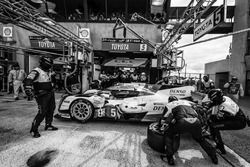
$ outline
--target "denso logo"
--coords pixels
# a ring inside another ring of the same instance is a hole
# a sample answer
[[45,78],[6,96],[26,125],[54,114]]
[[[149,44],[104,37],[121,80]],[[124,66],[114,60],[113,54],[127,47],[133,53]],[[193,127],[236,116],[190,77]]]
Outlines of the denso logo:
[[185,94],[186,92],[186,90],[170,90],[170,93],[179,94]]

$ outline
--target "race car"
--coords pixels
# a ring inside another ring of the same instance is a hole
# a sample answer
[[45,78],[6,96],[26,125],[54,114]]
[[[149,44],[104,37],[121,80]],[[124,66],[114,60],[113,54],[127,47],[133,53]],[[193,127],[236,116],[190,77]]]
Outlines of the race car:
[[59,104],[57,117],[70,118],[84,123],[92,119],[112,119],[116,120],[121,119],[130,119],[142,121],[148,121],[152,122],[158,120],[161,116],[166,104],[168,103],[168,96],[175,96],[180,99],[185,98],[191,98],[191,92],[195,90],[195,88],[191,86],[168,86],[141,84],[129,83],[131,84],[118,84],[114,86],[110,87],[105,90],[88,90],[82,94],[74,95],[63,95],[61,99]]

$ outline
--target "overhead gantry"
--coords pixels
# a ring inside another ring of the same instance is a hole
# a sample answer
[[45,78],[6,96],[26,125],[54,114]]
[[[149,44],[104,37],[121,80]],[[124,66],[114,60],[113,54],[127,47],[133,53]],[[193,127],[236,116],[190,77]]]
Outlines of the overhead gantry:
[[[73,92],[67,89],[66,82],[68,77],[76,73],[77,69],[79,65],[78,58],[78,52],[84,53],[85,51],[92,52],[93,48],[91,44],[85,41],[81,40],[78,36],[67,29],[44,14],[39,12],[38,10],[24,0],[0,0],[0,20],[3,24],[10,23],[22,28],[23,28],[36,34],[42,36],[52,39],[57,42],[62,44],[63,46],[67,45],[70,49],[72,53],[75,52],[74,56],[75,58],[75,67],[73,71],[65,77],[65,88],[68,93],[73,94]],[[39,53],[39,51],[33,49],[33,50]],[[82,90],[82,84],[80,89]],[[28,49],[31,51],[32,49]]]
[[[161,27],[161,31],[163,31],[167,30],[168,34],[162,43],[158,44],[154,44],[153,42],[146,39],[145,39],[131,28],[119,18],[117,21],[113,30],[114,34],[116,30],[124,28],[124,31],[128,30],[128,31],[136,37],[140,39],[150,47],[154,49],[157,56],[158,61],[162,61],[158,64],[162,65],[164,59],[167,63],[168,62],[164,68],[170,70],[179,70],[185,67],[185,62],[183,58],[183,51],[177,50],[174,45],[174,44],[180,40],[182,35],[187,32],[188,29],[193,26],[195,27],[195,24],[198,23],[204,13],[206,13],[210,8],[217,0],[191,0],[191,1],[186,8],[183,14],[182,13],[182,17],[174,22],[170,21],[165,24],[164,27]],[[157,25],[145,18],[136,13],[133,16],[144,20],[151,24],[153,24],[159,28],[159,25]],[[182,58],[181,67],[171,66],[171,64],[175,64],[176,66],[176,58]],[[168,28],[170,25],[171,29]]]

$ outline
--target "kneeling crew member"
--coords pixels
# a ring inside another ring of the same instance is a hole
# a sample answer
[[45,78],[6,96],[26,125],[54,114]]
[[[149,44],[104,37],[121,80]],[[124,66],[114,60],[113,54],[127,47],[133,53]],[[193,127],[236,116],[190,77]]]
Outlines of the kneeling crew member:
[[38,132],[38,128],[40,124],[44,119],[45,117],[45,130],[57,130],[59,129],[53,126],[52,127],[53,115],[55,107],[55,97],[53,88],[51,80],[51,75],[50,68],[51,70],[53,64],[53,60],[49,58],[43,57],[41,57],[39,61],[40,65],[36,68],[31,71],[24,81],[24,85],[25,91],[29,99],[31,100],[34,94],[34,96],[38,105],[38,112],[32,123],[32,127],[31,128],[30,133],[33,133],[33,137],[37,138],[40,137],[40,133]]
[[223,96],[223,94],[222,90],[218,89],[213,89],[208,93],[208,97],[211,101],[210,107],[212,108],[212,112],[210,118],[210,128],[211,134],[213,137],[217,145],[216,147],[220,150],[222,154],[226,154],[226,153],[220,132],[220,130],[238,130],[242,129],[246,127],[246,122],[249,126],[250,125],[249,120],[244,114],[242,110],[239,107],[233,100],[226,96]]
[[200,121],[199,121],[197,112],[192,108],[192,106],[191,102],[180,100],[173,96],[169,96],[169,102],[166,107],[165,110],[167,110],[165,114],[163,119],[169,124],[169,126],[165,131],[165,149],[168,162],[169,165],[174,165],[174,157],[173,159],[174,151],[173,144],[174,136],[177,134],[190,133],[195,140],[196,140],[209,156],[214,164],[218,164],[218,160],[216,155],[216,151],[214,147],[208,142],[205,139],[202,135],[202,129]]

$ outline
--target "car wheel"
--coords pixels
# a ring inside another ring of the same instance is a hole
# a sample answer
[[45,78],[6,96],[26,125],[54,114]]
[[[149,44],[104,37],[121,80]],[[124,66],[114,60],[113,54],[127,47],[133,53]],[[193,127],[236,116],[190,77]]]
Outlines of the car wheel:
[[[159,130],[159,124],[160,123],[156,122],[149,125],[147,131],[147,140],[150,147],[156,151],[160,152],[161,153],[165,153],[164,134],[164,133]],[[180,144],[179,135],[176,135],[174,138],[173,146],[174,150],[174,152],[177,152],[178,149]]]
[[94,109],[92,105],[89,101],[83,99],[79,99],[75,101],[74,101],[71,106],[70,109],[70,114],[72,118],[80,122],[84,123],[88,121],[93,117]]

